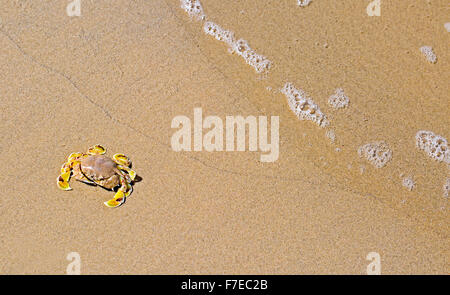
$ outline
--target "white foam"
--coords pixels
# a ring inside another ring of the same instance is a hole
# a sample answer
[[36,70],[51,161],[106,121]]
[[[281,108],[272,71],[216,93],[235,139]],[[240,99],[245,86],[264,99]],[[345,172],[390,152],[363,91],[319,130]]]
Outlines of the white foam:
[[414,179],[411,176],[403,178],[402,185],[410,191],[412,191],[415,186],[415,184]]
[[326,133],[327,138],[329,138],[329,140],[333,143],[335,142],[336,136],[334,130],[330,129],[331,130],[327,130]]
[[349,103],[349,99],[345,94],[343,89],[339,88],[337,90],[336,88],[335,94],[331,95],[328,100],[329,105],[336,109],[345,108]]
[[297,0],[297,5],[301,7],[305,7],[309,5],[312,1],[313,0]]
[[437,135],[430,131],[418,131],[415,137],[416,141],[416,147],[426,152],[428,156],[435,160],[440,162],[444,162],[450,165],[450,152],[447,141],[443,136]]
[[423,46],[419,48],[422,53],[430,63],[435,63],[437,62],[437,58],[433,51],[432,47],[430,46]]
[[257,53],[250,47],[247,41],[243,39],[240,39],[233,44],[232,51],[237,53],[239,56],[243,57],[246,62],[253,67],[259,73],[263,73],[269,70],[273,63],[264,56]]
[[307,95],[303,90],[299,90],[294,87],[293,84],[288,82],[280,91],[287,97],[289,108],[296,114],[299,119],[304,120],[309,120],[315,122],[319,126],[323,128],[330,124],[329,122],[324,114],[320,111],[320,109]]
[[203,8],[199,0],[181,0],[181,8],[187,12],[189,16],[197,19],[198,20],[204,20],[206,17],[204,13]]
[[383,141],[378,141],[380,142],[375,142],[366,144],[358,148],[358,153],[360,157],[364,157],[373,165],[377,168],[382,168],[391,160],[392,156],[392,152],[387,144]]
[[251,48],[246,40],[242,39],[236,40],[234,34],[234,32],[224,29],[217,24],[211,21],[209,21],[204,24],[204,32],[209,35],[214,36],[218,40],[228,44],[230,54],[236,52],[239,56],[243,57],[247,64],[251,65],[258,73],[263,73],[268,71],[272,67],[272,62],[264,56],[257,53]]
[[224,42],[231,48],[234,46],[235,41],[234,32],[221,28],[219,25],[211,21],[207,21],[204,25],[204,32],[209,35],[213,36],[218,40]]

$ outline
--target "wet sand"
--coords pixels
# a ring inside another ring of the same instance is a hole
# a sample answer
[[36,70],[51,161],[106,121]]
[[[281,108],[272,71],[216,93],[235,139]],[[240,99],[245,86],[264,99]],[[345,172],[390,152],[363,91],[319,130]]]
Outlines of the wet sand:
[[[380,18],[366,15],[367,2],[318,0],[305,7],[297,7],[296,1],[201,1],[207,18],[248,41],[252,49],[273,61],[273,67],[264,75],[259,74],[240,57],[229,53],[225,44],[204,33],[202,22],[190,18],[181,8],[178,0],[136,1],[82,1],[81,17],[67,17],[65,1],[56,5],[53,1],[7,1],[0,6],[1,122],[0,156],[2,160],[0,212],[0,274],[64,274],[68,263],[65,256],[72,251],[81,254],[81,274],[366,274],[368,252],[380,252],[383,274],[449,274],[448,198],[443,197],[443,186],[450,173],[445,163],[434,161],[416,147],[414,137],[419,130],[430,130],[449,139],[449,61],[446,1],[423,1],[413,4],[383,1]],[[179,114],[192,118],[194,107],[201,107],[205,115],[280,116],[280,157],[275,163],[260,163],[260,152],[174,152],[170,144],[172,119]],[[133,168],[142,179],[124,205],[117,209],[107,208],[101,203],[113,197],[111,192],[72,181],[73,192],[58,190],[55,181],[61,165],[71,152],[82,151],[97,143],[103,144],[111,155],[122,151],[133,160]],[[307,92],[328,116],[336,136],[334,144],[326,136],[326,130],[308,121],[301,121],[290,110],[285,96],[279,91],[288,81]],[[377,169],[357,154],[360,145],[379,140],[387,141],[392,151],[392,158],[385,167]],[[335,110],[326,103],[337,88],[343,88],[351,101],[345,109]],[[435,64],[429,63],[418,49],[430,44],[438,58]],[[415,187],[411,192],[403,186],[401,175],[414,177]]]

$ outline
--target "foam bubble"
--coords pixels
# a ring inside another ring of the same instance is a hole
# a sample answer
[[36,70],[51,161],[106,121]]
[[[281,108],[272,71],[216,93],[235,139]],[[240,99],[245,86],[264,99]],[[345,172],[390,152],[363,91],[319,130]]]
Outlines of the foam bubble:
[[330,96],[328,101],[329,105],[336,109],[345,108],[349,103],[349,99],[345,94],[343,89],[339,88],[337,90],[336,88],[335,94],[334,94]]
[[411,176],[403,178],[402,185],[410,191],[412,191],[415,186],[415,184],[414,179]]
[[423,46],[419,48],[422,53],[430,63],[435,63],[437,62],[437,58],[433,51],[432,47],[430,46]]
[[199,0],[181,0],[181,8],[187,12],[190,17],[194,17],[198,20],[204,20],[206,16],[205,16],[202,5],[201,4]]
[[246,62],[253,67],[259,73],[263,73],[269,70],[273,63],[264,56],[257,53],[250,47],[247,41],[243,39],[240,39],[233,44],[232,51],[237,53],[239,56],[243,57]]
[[221,28],[219,25],[211,21],[209,21],[204,24],[204,32],[209,35],[214,36],[218,40],[226,43],[229,47],[229,53],[236,53],[240,56],[243,57],[247,64],[251,65],[258,73],[263,73],[268,71],[272,67],[272,62],[264,56],[257,53],[250,47],[247,41],[243,39],[235,40],[234,32]]
[[334,130],[330,129],[331,130],[327,130],[326,133],[327,138],[329,138],[329,140],[333,143],[335,142],[336,136]]
[[305,7],[309,5],[312,1],[313,0],[297,0],[297,5],[301,7]]
[[435,160],[440,162],[444,162],[450,165],[450,152],[447,141],[443,136],[437,135],[430,131],[418,131],[415,137],[416,141],[416,147],[426,152],[428,156]]
[[364,157],[373,165],[377,168],[382,168],[391,160],[392,156],[392,152],[389,147],[388,144],[383,141],[379,141],[377,142],[369,143],[362,146],[358,148],[358,153],[360,157]]
[[299,119],[304,120],[309,120],[315,122],[319,126],[323,128],[330,124],[329,122],[324,114],[320,110],[320,109],[307,95],[303,90],[299,90],[294,87],[293,84],[288,82],[280,91],[287,97],[289,108],[296,114]]
[[204,25],[204,31],[205,33],[214,37],[218,40],[224,42],[231,48],[235,42],[234,32],[227,30],[225,30],[219,26],[219,25],[211,21],[207,21]]

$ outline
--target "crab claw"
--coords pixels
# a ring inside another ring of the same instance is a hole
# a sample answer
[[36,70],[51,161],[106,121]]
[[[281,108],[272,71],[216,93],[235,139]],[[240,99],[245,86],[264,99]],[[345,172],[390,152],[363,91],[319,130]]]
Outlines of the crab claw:
[[120,153],[118,153],[113,155],[113,159],[117,164],[122,165],[128,167],[130,167],[131,163],[130,159],[125,155]]
[[71,190],[70,186],[69,185],[68,179],[70,176],[70,171],[67,177],[67,174],[61,174],[57,179],[57,186],[62,190]]
[[113,199],[112,199],[108,201],[104,202],[105,206],[112,208],[118,207],[124,203],[126,196],[124,192],[120,190],[118,190]]
[[88,149],[88,154],[93,155],[101,155],[105,153],[106,151],[106,149],[102,146],[98,144],[94,146],[93,146]]

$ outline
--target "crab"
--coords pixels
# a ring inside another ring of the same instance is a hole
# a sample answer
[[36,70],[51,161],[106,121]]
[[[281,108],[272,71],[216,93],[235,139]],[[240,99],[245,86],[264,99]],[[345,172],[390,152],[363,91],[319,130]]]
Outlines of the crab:
[[57,179],[57,186],[61,189],[66,191],[71,189],[68,182],[72,178],[87,184],[100,186],[108,190],[113,190],[118,187],[117,191],[112,199],[103,203],[108,207],[112,208],[121,206],[132,191],[132,186],[137,173],[130,168],[131,162],[128,157],[120,153],[114,154],[112,158],[105,155],[106,149],[100,145],[96,145],[89,148],[86,153],[72,153],[68,158],[61,168],[61,173]]

